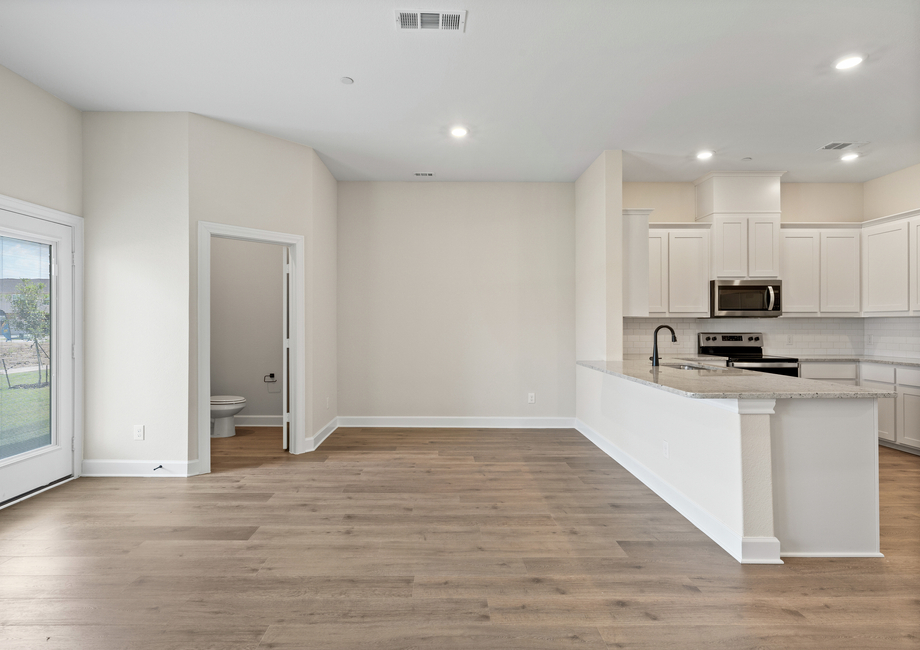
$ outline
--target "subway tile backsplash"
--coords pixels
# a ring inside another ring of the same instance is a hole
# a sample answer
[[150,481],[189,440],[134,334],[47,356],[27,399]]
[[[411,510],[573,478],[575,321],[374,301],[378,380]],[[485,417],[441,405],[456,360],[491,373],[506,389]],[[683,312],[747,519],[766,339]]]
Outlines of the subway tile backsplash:
[[666,330],[659,335],[659,348],[663,354],[696,353],[698,332],[763,332],[766,353],[800,356],[811,354],[848,355],[873,355],[912,358],[920,358],[920,317],[890,318],[790,318],[768,319],[711,319],[650,317],[650,318],[624,318],[624,355],[651,354],[652,334],[658,324],[667,324],[674,328],[678,339],[677,343],[672,343]]

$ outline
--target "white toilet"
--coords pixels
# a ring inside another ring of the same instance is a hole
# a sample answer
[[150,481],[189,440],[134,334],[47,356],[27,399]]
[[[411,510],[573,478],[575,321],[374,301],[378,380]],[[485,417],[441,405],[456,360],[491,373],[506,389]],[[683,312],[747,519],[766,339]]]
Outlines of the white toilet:
[[211,438],[223,438],[235,436],[234,416],[246,407],[246,398],[239,396],[221,395],[211,396],[210,409],[212,421]]

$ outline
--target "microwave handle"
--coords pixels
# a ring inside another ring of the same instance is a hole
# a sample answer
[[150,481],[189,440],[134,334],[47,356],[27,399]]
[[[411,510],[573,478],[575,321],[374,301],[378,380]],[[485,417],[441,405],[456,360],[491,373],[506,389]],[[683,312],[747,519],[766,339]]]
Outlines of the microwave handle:
[[775,301],[775,293],[772,285],[767,285],[767,292],[769,295],[769,303],[767,307],[767,311],[771,311],[774,309]]

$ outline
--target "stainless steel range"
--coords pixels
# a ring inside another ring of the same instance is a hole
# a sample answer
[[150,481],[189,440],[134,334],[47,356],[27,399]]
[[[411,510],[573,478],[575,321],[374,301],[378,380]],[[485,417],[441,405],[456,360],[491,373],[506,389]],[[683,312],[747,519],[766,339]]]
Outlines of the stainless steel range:
[[738,368],[788,376],[799,377],[797,358],[763,355],[763,333],[718,333],[698,333],[699,344],[698,349],[700,355],[711,355],[729,358],[727,366]]

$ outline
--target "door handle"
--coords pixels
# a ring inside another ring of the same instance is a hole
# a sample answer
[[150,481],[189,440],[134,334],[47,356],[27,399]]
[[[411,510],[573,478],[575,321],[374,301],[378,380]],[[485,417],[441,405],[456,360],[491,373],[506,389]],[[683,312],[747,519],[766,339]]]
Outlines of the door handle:
[[774,307],[775,303],[775,293],[772,285],[767,285],[767,291],[769,295],[769,303],[767,307],[767,311],[772,311]]

